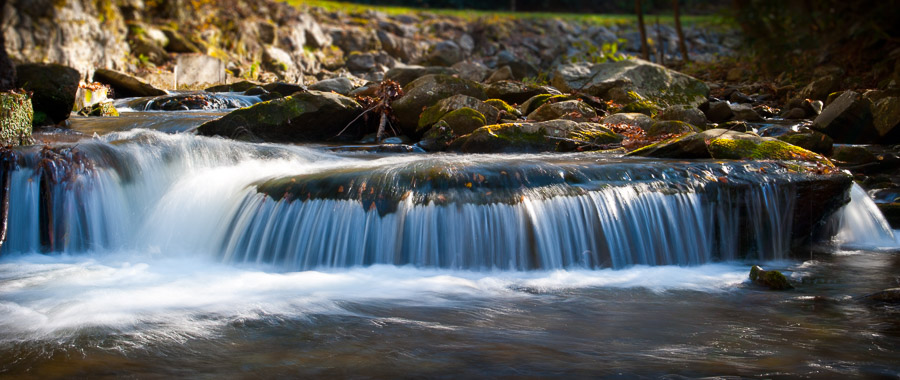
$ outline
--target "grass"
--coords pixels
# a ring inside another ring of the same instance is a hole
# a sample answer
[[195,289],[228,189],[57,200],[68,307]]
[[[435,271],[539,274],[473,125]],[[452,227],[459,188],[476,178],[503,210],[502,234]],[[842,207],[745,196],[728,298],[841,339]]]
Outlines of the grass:
[[[494,18],[492,17],[505,18],[536,19],[559,18],[589,24],[609,26],[610,25],[636,23],[636,16],[628,14],[589,14],[577,13],[488,11],[484,10],[416,8],[392,6],[370,5],[328,0],[284,0],[288,3],[297,6],[307,6],[318,7],[331,11],[341,11],[347,13],[361,13],[372,9],[390,15],[395,15],[425,12],[440,15],[457,17],[463,19]],[[682,25],[697,25],[710,26],[725,25],[730,23],[724,17],[715,15],[681,15]],[[663,14],[658,16],[661,24],[673,24],[673,16],[669,14]],[[656,15],[644,15],[649,29],[656,23]]]

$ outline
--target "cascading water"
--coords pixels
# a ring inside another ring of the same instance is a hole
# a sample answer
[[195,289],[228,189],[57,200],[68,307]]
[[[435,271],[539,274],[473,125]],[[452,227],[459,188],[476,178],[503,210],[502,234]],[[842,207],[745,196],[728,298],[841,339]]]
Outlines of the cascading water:
[[833,239],[834,243],[842,247],[852,249],[856,248],[863,249],[892,249],[900,246],[891,227],[874,202],[860,185],[854,184],[851,189],[850,195],[851,199],[849,203],[835,214],[829,222],[833,230],[837,231]]
[[[9,241],[3,247],[3,254],[30,252],[79,252],[153,248],[165,252],[185,252],[219,257],[225,261],[273,264],[286,270],[364,266],[382,264],[477,270],[489,269],[512,270],[621,267],[636,265],[696,265],[714,261],[748,258],[768,260],[785,258],[798,234],[794,225],[797,191],[811,177],[776,163],[716,162],[675,162],[613,159],[581,154],[565,156],[400,156],[371,160],[346,158],[303,147],[252,144],[145,131],[115,133],[56,152],[28,151],[12,177]],[[72,155],[75,150],[83,158],[68,167],[61,161],[48,168],[48,154]]]

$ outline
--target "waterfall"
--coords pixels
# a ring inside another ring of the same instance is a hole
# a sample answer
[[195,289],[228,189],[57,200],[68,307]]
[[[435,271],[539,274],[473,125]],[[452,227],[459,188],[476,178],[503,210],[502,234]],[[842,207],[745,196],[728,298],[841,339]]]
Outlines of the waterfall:
[[589,154],[549,155],[403,155],[372,159],[343,157],[312,148],[282,145],[250,144],[221,139],[139,130],[109,134],[75,146],[61,145],[50,150],[26,149],[12,177],[9,238],[0,255],[35,252],[78,254],[124,250],[216,257],[225,262],[270,264],[285,270],[366,266],[377,264],[472,270],[521,270],[577,268],[621,268],[634,265],[691,265],[741,259],[768,260],[786,258],[798,237],[807,233],[797,229],[796,200],[804,184],[823,179],[775,162],[677,161],[612,158]]
[[834,215],[830,221],[833,229],[837,231],[833,239],[834,243],[844,248],[864,248],[868,249],[893,248],[900,246],[897,241],[894,232],[874,202],[860,185],[854,184],[850,191],[851,201]]

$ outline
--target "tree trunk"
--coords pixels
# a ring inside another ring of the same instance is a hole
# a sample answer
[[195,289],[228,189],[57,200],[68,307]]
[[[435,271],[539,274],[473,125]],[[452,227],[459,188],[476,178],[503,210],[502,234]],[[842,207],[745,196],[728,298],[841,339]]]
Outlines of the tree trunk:
[[638,20],[638,25],[640,33],[642,58],[645,60],[649,60],[649,48],[647,40],[646,30],[643,17],[642,6],[641,8],[642,2],[641,0],[635,0],[635,10],[637,14]]
[[678,38],[679,49],[682,56],[682,60],[685,62],[690,62],[690,59],[680,19],[679,0],[673,0],[673,4],[674,20],[676,30]]
[[[15,70],[15,66],[7,54],[5,46],[5,39],[2,30],[0,30],[0,91],[7,91],[13,89],[15,86],[15,79],[16,75]],[[0,20],[4,19],[3,13],[7,0],[0,0]]]
[[663,40],[661,31],[661,27],[659,19],[659,15],[657,13],[656,18],[656,28],[657,36],[656,43],[657,63],[661,65],[665,65],[665,54]]

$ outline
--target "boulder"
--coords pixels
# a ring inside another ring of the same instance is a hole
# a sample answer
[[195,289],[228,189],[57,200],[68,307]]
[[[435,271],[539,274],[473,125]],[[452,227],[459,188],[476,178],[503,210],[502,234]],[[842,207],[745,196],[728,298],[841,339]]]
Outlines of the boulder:
[[224,83],[226,80],[225,63],[217,58],[202,54],[179,54],[176,58],[175,75],[176,81],[175,88],[194,87],[201,85],[208,86],[213,84]]
[[768,288],[772,290],[786,290],[793,289],[793,287],[785,276],[781,272],[774,270],[769,270],[767,271],[758,266],[753,266],[750,271],[749,276],[750,280],[757,284]]
[[66,66],[55,64],[24,64],[16,67],[17,74],[16,86],[32,92],[32,104],[34,112],[33,124],[37,126],[58,123],[68,118],[75,104],[75,99],[81,77],[78,71]]
[[820,100],[823,101],[827,99],[828,95],[838,89],[839,83],[838,77],[833,75],[826,75],[815,80],[802,89],[799,94],[802,99]]
[[599,124],[593,123],[579,123],[568,120],[554,120],[545,122],[527,123],[514,123],[490,125],[479,128],[467,135],[460,137],[451,144],[451,149],[467,153],[500,153],[540,152],[575,149],[572,145],[590,145],[599,146],[621,142],[622,137]]
[[168,53],[158,42],[153,40],[147,36],[141,35],[132,35],[129,39],[129,44],[132,55],[137,58],[154,64],[158,66],[163,65],[170,60]]
[[540,71],[534,64],[519,58],[514,54],[507,50],[497,53],[497,67],[508,67],[512,76],[510,79],[522,80],[526,78],[532,78],[538,76]]
[[872,110],[874,121],[874,126],[880,136],[886,137],[886,141],[882,141],[882,143],[893,144],[900,142],[900,115],[900,97],[890,96],[892,97],[885,97],[875,102]]
[[879,142],[879,132],[875,129],[871,106],[871,102],[863,98],[860,94],[853,91],[845,91],[826,107],[819,116],[815,118],[813,127],[832,137],[836,143],[852,144],[857,143]]
[[500,118],[511,118],[509,117],[516,118],[523,116],[521,112],[504,101],[500,99],[489,99],[485,101],[485,104],[489,105],[495,108],[501,112]]
[[242,81],[238,82],[219,85],[206,88],[204,91],[209,92],[244,92],[249,90],[260,86],[260,84],[249,81]]
[[307,87],[311,90],[327,92],[335,92],[344,95],[348,95],[354,88],[353,84],[348,78],[342,77],[338,77],[320,81]]
[[464,59],[464,53],[462,48],[455,42],[451,40],[447,40],[439,42],[433,46],[425,61],[427,64],[435,66],[443,66],[447,67],[456,64]]
[[[478,127],[488,124],[494,124],[499,118],[499,111],[496,107],[491,106],[476,98],[465,95],[454,95],[439,101],[434,105],[422,111],[418,120],[417,133],[421,133],[427,130],[433,125],[450,113],[465,108],[478,113],[479,116],[471,115],[472,117],[482,119],[482,124]],[[447,121],[457,135],[463,135],[471,132],[474,128],[462,131],[450,120]],[[458,119],[464,113],[460,113],[455,117]]]
[[451,66],[451,69],[455,70],[459,73],[459,77],[465,79],[479,82],[484,81],[490,71],[488,67],[478,62],[472,61],[461,61]]
[[429,152],[442,151],[448,148],[453,140],[456,136],[448,123],[444,121],[440,121],[435,124],[424,134],[422,139],[416,145]]
[[516,79],[514,74],[509,66],[503,66],[491,73],[491,75],[484,81],[487,83],[492,83],[500,81],[508,81]]
[[423,76],[436,74],[441,75],[455,75],[459,73],[456,70],[445,67],[434,67],[412,66],[404,66],[400,67],[395,67],[389,70],[385,74],[385,79],[396,81],[398,83],[402,86],[404,86]]
[[0,147],[5,146],[11,146],[26,145],[30,143],[32,130],[33,118],[33,112],[31,100],[27,94],[14,91],[7,91],[5,92],[0,92]]
[[487,99],[483,86],[475,82],[446,75],[425,75],[404,86],[405,95],[392,103],[392,107],[401,131],[409,136],[417,135],[419,116],[424,109],[435,104],[439,101],[455,95],[466,95],[481,100]]
[[705,83],[692,77],[640,59],[631,59],[615,62],[611,61],[592,65],[581,63],[560,65],[555,68],[551,76],[551,84],[564,92],[582,91],[590,95],[607,98],[609,91],[615,88],[625,92],[634,92],[641,96],[662,106],[681,104],[696,107],[707,101],[709,89]]
[[799,132],[791,131],[776,138],[780,140],[788,143],[825,156],[830,156],[833,151],[833,140],[825,134],[815,131],[807,129]]
[[352,72],[367,72],[376,68],[376,60],[374,54],[369,53],[352,52],[346,59],[346,68]]
[[486,120],[483,114],[471,108],[463,107],[449,112],[442,117],[439,122],[448,124],[455,135],[463,135],[471,133],[475,130],[486,125]]
[[584,102],[580,100],[570,100],[558,102],[550,103],[545,103],[527,116],[527,120],[538,121],[545,121],[559,119],[563,119],[572,120],[578,122],[585,122],[597,117],[596,111]]
[[362,106],[350,98],[330,92],[309,91],[295,93],[290,96],[256,104],[252,106],[236,110],[218,119],[210,121],[198,127],[197,132],[202,135],[211,136],[216,135],[237,139],[255,141],[288,142],[322,141],[334,138],[362,113]]
[[279,79],[283,79],[291,81],[299,80],[300,76],[292,57],[289,53],[277,47],[271,46],[267,46],[263,51],[261,62],[261,67],[265,70],[273,73],[277,75]]
[[651,124],[649,128],[645,129],[647,136],[652,137],[656,137],[666,135],[679,134],[693,132],[700,132],[701,129],[688,123],[675,120],[667,120],[665,121],[656,121]]
[[653,118],[641,113],[618,113],[604,117],[601,122],[606,125],[626,125],[638,127],[645,131],[649,129],[654,122]]
[[283,96],[290,95],[299,92],[306,91],[306,87],[298,84],[282,82],[272,82],[274,83],[269,83],[263,86],[265,90],[271,93],[277,93]]
[[87,117],[118,117],[119,113],[111,101],[107,101],[85,107],[78,111],[79,115]]
[[700,110],[696,108],[688,107],[681,105],[677,105],[673,106],[667,107],[657,115],[657,119],[663,121],[668,120],[685,122],[686,123],[702,128],[707,124],[707,119],[705,114]]
[[175,30],[171,28],[162,28],[160,29],[165,35],[168,42],[164,47],[167,52],[178,53],[202,53],[202,50],[195,44]]
[[833,152],[830,158],[840,165],[851,165],[849,166],[863,165],[876,162],[878,159],[875,154],[865,147],[863,146],[843,145],[833,146]]
[[734,116],[731,106],[725,101],[718,101],[714,102],[710,102],[708,107],[705,113],[707,118],[710,122],[717,123],[722,123],[731,120]]
[[117,71],[105,69],[97,69],[94,73],[93,80],[107,85],[112,88],[116,98],[137,97],[158,96],[167,94],[167,92],[154,87],[145,81],[139,78]]
[[551,94],[551,91],[543,87],[531,85],[516,81],[502,80],[504,81],[496,81],[491,83],[485,88],[487,96],[490,98],[500,99],[508,103],[515,104],[522,104],[532,97],[542,94]]
[[763,120],[761,116],[748,104],[731,104],[730,107],[733,115],[732,119],[734,120],[754,122]]

